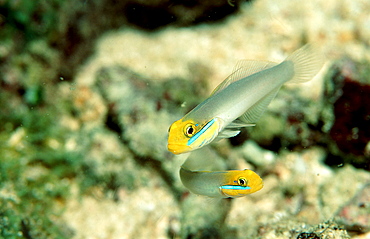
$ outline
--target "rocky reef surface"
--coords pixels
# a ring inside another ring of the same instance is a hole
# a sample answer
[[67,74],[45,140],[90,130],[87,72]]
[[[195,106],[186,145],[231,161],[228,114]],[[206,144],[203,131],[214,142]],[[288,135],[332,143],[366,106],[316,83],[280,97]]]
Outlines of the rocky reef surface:
[[[370,238],[370,84],[369,76],[370,3],[364,0],[318,1],[303,2],[256,0],[249,3],[235,1],[190,1],[186,4],[153,1],[152,5],[142,1],[124,2],[114,8],[115,1],[100,1],[77,4],[55,1],[53,5],[21,5],[8,1],[0,7],[5,37],[0,49],[1,68],[0,89],[0,138],[0,237],[9,238],[272,238]],[[263,178],[265,186],[261,191],[243,198],[218,200],[191,194],[180,182],[178,171],[188,155],[173,156],[166,148],[168,127],[208,96],[221,81],[228,76],[239,59],[253,59],[281,61],[293,51],[308,42],[314,42],[328,59],[321,72],[309,83],[284,86],[255,127],[245,130],[238,136],[212,144],[203,156],[225,169],[252,169]],[[112,16],[120,10],[124,13],[116,18]],[[14,9],[12,15],[4,10]],[[154,22],[158,15],[165,16]]]

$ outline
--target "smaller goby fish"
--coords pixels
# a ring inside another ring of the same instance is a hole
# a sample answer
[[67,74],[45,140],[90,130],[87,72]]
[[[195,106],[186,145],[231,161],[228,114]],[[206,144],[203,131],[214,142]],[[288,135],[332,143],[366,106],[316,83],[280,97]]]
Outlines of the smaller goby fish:
[[215,171],[192,171],[181,167],[180,172],[180,177],[183,184],[190,191],[195,194],[207,196],[211,197],[224,198],[235,198],[242,197],[255,192],[263,188],[263,181],[256,173],[251,170],[246,169],[244,170]]
[[266,61],[253,61],[245,60],[238,62],[233,73],[220,84],[208,98],[192,110],[181,119],[173,123],[169,129],[168,146],[168,150],[175,154],[179,154],[191,151],[202,147],[213,141],[216,137],[221,138],[233,137],[239,133],[241,127],[254,126],[283,84],[288,83],[299,83],[308,81],[314,77],[320,70],[323,64],[323,58],[314,47],[310,45],[306,45],[294,52],[280,64]]

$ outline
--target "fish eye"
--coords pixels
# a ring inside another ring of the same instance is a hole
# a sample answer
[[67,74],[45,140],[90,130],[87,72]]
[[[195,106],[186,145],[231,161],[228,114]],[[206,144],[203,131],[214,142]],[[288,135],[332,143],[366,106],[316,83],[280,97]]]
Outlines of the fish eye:
[[185,126],[185,132],[184,132],[186,136],[191,137],[195,134],[195,130],[194,126],[195,125],[189,124]]
[[241,176],[238,180],[239,187],[240,186],[247,186],[248,182],[248,180],[246,178],[242,177]]

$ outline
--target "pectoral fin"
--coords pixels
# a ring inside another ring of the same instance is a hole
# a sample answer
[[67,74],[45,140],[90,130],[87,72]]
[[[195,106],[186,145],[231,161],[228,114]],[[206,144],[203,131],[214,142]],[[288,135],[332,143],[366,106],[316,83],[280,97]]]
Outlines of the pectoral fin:
[[237,119],[246,124],[255,124],[259,119],[266,109],[270,103],[275,97],[280,88],[281,87],[277,87],[268,94],[265,96],[251,107],[242,115]]
[[255,123],[247,123],[237,119],[235,120],[231,123],[229,125],[228,124],[226,128],[231,129],[247,127],[255,126]]
[[217,139],[228,138],[233,137],[239,134],[240,132],[240,128],[247,127],[255,126],[255,124],[253,123],[246,123],[241,121],[237,119],[238,120],[234,120],[233,122],[226,126],[224,130],[223,130],[218,134]]
[[217,137],[216,140],[218,139],[227,138],[233,137],[239,134],[240,132],[240,130],[238,129],[228,129],[226,128],[220,132]]
[[280,88],[280,86],[272,91],[260,100],[250,108],[245,113],[228,125],[218,134],[217,139],[228,138],[233,137],[239,134],[241,128],[255,126],[255,124],[259,119],[266,109],[270,103],[275,97]]

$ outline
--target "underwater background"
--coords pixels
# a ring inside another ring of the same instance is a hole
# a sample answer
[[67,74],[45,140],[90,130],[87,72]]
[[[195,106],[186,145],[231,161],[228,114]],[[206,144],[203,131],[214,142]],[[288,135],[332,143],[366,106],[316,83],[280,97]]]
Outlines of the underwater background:
[[[105,0],[1,0],[0,8],[0,238],[19,239],[67,238],[86,239],[149,238],[370,238],[370,0],[289,1],[259,0],[248,1],[228,0],[200,1],[194,0],[154,1],[132,0],[123,1]],[[208,151],[198,153],[200,167],[219,165],[222,170],[251,168],[264,179],[264,189],[239,199],[214,199],[192,194],[182,185],[178,173],[188,155],[175,156],[167,150],[168,127],[209,96],[213,89],[229,75],[237,61],[243,59],[282,61],[291,53],[306,43],[315,43],[326,58],[325,66],[315,78],[308,83],[284,86],[255,127],[250,127],[237,136],[207,145]]]

